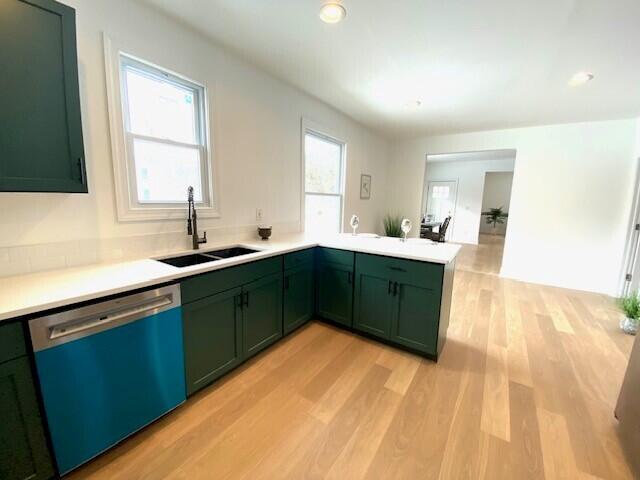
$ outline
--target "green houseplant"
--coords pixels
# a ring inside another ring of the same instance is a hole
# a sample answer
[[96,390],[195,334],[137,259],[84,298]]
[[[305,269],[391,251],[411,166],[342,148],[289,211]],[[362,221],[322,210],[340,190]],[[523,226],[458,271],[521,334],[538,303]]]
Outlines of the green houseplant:
[[498,224],[504,224],[507,217],[508,219],[508,213],[503,211],[503,206],[495,208],[490,208],[488,211],[482,212],[482,215],[485,216],[487,224],[491,224],[495,229]]
[[401,215],[393,214],[387,214],[383,219],[385,234],[385,236],[390,237],[401,237],[402,235],[401,225],[403,217]]
[[620,298],[618,302],[620,307],[625,316],[620,322],[620,326],[624,332],[634,335],[636,334],[640,317],[640,295],[637,291]]

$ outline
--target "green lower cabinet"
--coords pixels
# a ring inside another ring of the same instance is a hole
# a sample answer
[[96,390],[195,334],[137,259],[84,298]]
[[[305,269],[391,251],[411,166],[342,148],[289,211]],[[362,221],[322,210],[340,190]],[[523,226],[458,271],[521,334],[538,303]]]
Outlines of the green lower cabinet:
[[47,446],[35,389],[28,358],[24,356],[0,364],[0,478],[4,480],[43,480],[53,477],[54,470]]
[[283,334],[282,307],[282,273],[276,273],[243,286],[243,308],[242,312],[244,339],[244,358],[249,358],[281,338]]
[[187,392],[188,396],[209,384],[242,362],[243,358],[242,327],[242,288],[236,288],[183,305],[183,318],[185,361]]
[[286,270],[284,273],[283,314],[283,322],[284,334],[288,334],[311,319],[313,315],[315,294],[314,283],[314,271],[313,264],[309,263],[300,267]]
[[431,355],[437,355],[438,326],[439,318],[440,297],[432,290],[405,284],[397,283],[394,310],[391,319],[391,330],[389,339],[394,342]]
[[441,295],[444,270],[442,266],[367,254],[357,254],[356,261],[355,301],[353,326],[357,330],[435,357],[438,353],[438,347]]
[[321,263],[318,268],[317,291],[317,305],[316,309],[319,316],[345,326],[352,327],[353,299],[353,273],[352,268],[337,264]]
[[355,287],[355,299],[353,326],[356,329],[384,339],[388,339],[391,331],[391,321],[393,313],[395,309],[395,298],[393,295],[393,282],[386,278],[382,278],[369,274],[357,272]]

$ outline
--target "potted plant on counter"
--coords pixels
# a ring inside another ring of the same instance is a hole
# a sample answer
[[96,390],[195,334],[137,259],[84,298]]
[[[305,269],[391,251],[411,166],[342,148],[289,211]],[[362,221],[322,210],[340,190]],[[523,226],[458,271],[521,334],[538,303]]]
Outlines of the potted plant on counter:
[[624,332],[632,335],[636,334],[640,317],[640,296],[638,292],[634,292],[619,299],[619,305],[625,316],[620,322],[620,327]]
[[401,237],[402,232],[401,226],[403,218],[401,215],[397,215],[387,214],[383,219],[385,234],[385,236],[390,237]]

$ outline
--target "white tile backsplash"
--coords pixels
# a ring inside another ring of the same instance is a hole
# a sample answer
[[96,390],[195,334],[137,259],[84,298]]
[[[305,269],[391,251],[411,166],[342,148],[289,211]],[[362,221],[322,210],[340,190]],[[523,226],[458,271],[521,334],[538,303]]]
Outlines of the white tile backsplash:
[[[171,232],[173,233],[151,234],[116,238],[94,239],[4,247],[0,248],[0,277],[24,274],[63,268],[68,268],[99,263],[106,263],[158,256],[191,249],[190,237],[184,232]],[[217,230],[208,230],[209,244],[234,243],[257,238],[256,226],[242,226]],[[274,231],[281,233],[291,233],[299,230],[299,224],[288,224],[274,225]]]

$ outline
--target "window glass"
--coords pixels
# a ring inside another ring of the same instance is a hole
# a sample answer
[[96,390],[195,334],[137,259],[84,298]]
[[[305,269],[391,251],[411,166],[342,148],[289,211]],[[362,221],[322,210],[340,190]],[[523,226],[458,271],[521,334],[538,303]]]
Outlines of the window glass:
[[306,165],[305,169],[306,187],[306,192],[327,193],[339,194],[341,187],[341,177],[342,145],[332,142],[311,134],[307,134],[305,142],[305,153]]
[[305,206],[305,231],[312,233],[325,233],[340,232],[341,206],[341,200],[340,196],[332,196],[307,194]]
[[158,143],[140,139],[134,139],[134,151],[137,191],[137,198],[140,203],[184,203],[186,198],[188,186],[194,186],[194,200],[202,203],[202,184],[199,152],[197,148],[185,147]]
[[129,121],[129,127],[131,132],[139,135],[167,139],[183,143],[195,144],[198,142],[196,124],[196,92],[154,77],[133,68],[127,68],[126,73]]
[[344,144],[313,132],[305,132],[305,231],[315,233],[339,233],[341,229],[343,201],[342,180],[343,170]]

